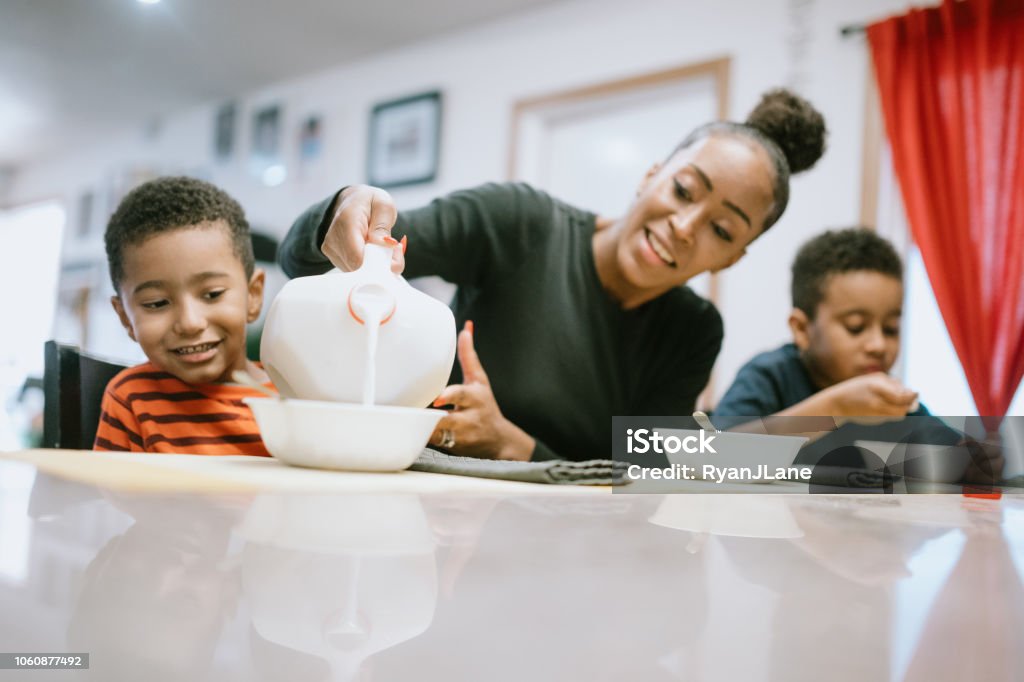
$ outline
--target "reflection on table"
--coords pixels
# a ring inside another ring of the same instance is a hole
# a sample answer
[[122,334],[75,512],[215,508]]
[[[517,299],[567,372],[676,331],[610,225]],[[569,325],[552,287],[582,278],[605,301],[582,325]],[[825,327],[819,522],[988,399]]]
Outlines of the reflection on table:
[[[1024,559],[1024,504],[1020,498],[977,499],[954,495],[893,496],[721,495],[595,495],[194,493],[178,494],[129,493],[67,482],[21,463],[0,461],[0,528],[4,541],[0,566],[0,638],[8,651],[90,652],[92,670],[73,674],[75,679],[122,680],[375,680],[414,679],[874,680],[1017,679],[1024,666],[1024,598],[1019,567]],[[35,671],[32,679],[71,679],[67,671]]]

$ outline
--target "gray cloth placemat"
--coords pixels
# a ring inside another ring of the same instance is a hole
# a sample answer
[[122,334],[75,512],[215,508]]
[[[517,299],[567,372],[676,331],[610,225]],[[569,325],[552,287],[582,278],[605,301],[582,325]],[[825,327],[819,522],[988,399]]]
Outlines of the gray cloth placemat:
[[[610,460],[591,460],[579,462],[560,460],[536,462],[527,462],[483,459],[450,455],[426,448],[409,469],[416,471],[545,484],[620,486],[630,482],[626,475],[629,463]],[[813,467],[810,485],[855,488],[880,488],[891,484],[895,478],[891,474],[864,469],[819,465]]]
[[628,482],[626,477],[627,463],[608,460],[593,460],[578,462],[560,460],[536,462],[528,462],[482,459],[449,455],[430,449],[425,449],[409,469],[416,471],[535,483],[565,485],[590,485],[611,486],[622,485]]
[[881,488],[889,486],[900,477],[887,473],[868,469],[825,465],[814,465],[812,469],[811,478],[808,482],[813,486],[828,486],[858,488]]

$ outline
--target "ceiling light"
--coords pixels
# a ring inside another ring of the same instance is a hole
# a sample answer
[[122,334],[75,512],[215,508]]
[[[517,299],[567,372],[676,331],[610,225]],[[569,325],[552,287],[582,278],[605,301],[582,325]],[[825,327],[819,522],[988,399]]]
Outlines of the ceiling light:
[[150,5],[157,4],[161,1],[159,0],[136,0],[141,4]]

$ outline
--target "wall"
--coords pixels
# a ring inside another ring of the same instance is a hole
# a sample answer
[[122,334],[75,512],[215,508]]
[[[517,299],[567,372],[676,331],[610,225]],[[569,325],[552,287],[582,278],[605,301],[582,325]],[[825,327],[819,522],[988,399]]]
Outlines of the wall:
[[[713,3],[673,0],[575,0],[468,31],[437,38],[241,97],[242,159],[249,134],[247,117],[264,103],[283,102],[285,139],[294,158],[294,133],[305,114],[322,113],[325,126],[325,159],[307,177],[267,189],[247,174],[243,159],[221,166],[212,162],[212,121],[219,102],[166,116],[154,138],[132,131],[20,170],[9,197],[12,204],[57,195],[73,204],[78,194],[122,167],[139,166],[202,171],[241,201],[254,224],[282,235],[301,209],[344,184],[363,180],[367,113],[375,102],[435,88],[445,92],[441,167],[436,183],[393,192],[399,206],[414,206],[444,191],[506,177],[512,104],[524,98],[727,55],[731,57],[730,110],[734,118],[742,118],[765,88],[785,82],[788,74],[799,74],[801,91],[825,113],[831,132],[828,152],[816,169],[794,181],[790,209],[780,223],[754,245],[749,256],[722,277],[721,302],[728,336],[717,366],[716,393],[720,394],[749,355],[787,339],[788,267],[798,243],[823,227],[855,224],[859,213],[864,80],[868,53],[862,37],[840,38],[839,27],[902,11],[907,4],[896,0],[869,0],[855,5],[844,0],[722,0]],[[794,63],[794,31],[807,37],[805,54]]]

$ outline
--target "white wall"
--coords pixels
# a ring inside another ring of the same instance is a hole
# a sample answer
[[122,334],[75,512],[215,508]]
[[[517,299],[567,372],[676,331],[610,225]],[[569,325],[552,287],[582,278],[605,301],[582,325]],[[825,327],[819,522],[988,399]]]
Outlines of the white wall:
[[[512,106],[519,99],[723,56],[731,56],[730,102],[732,118],[742,118],[766,88],[783,83],[788,73],[801,72],[802,92],[824,112],[831,131],[828,152],[816,169],[794,181],[790,208],[782,221],[754,245],[750,255],[722,278],[721,301],[728,334],[716,373],[716,393],[720,395],[741,364],[755,352],[787,340],[788,266],[799,243],[822,228],[856,223],[859,213],[864,80],[867,67],[867,48],[862,37],[841,39],[838,27],[903,11],[909,4],[899,0],[814,0],[806,4],[792,0],[685,0],[575,0],[326,71],[241,97],[241,152],[229,166],[216,166],[211,153],[214,112],[220,101],[190,111],[168,114],[156,139],[144,140],[141,120],[137,130],[20,170],[10,196],[12,204],[57,195],[72,207],[78,194],[125,166],[150,165],[171,170],[206,170],[209,178],[240,200],[253,223],[283,234],[301,209],[344,184],[363,180],[368,112],[376,102],[437,87],[445,92],[440,175],[435,183],[394,191],[399,206],[414,206],[444,192],[484,181],[506,179]],[[284,135],[290,167],[294,165],[297,128],[304,115],[320,112],[325,120],[325,158],[312,177],[267,189],[245,171],[249,115],[262,105],[277,102],[284,104]],[[798,30],[811,40],[800,63],[793,63],[791,37]]]

